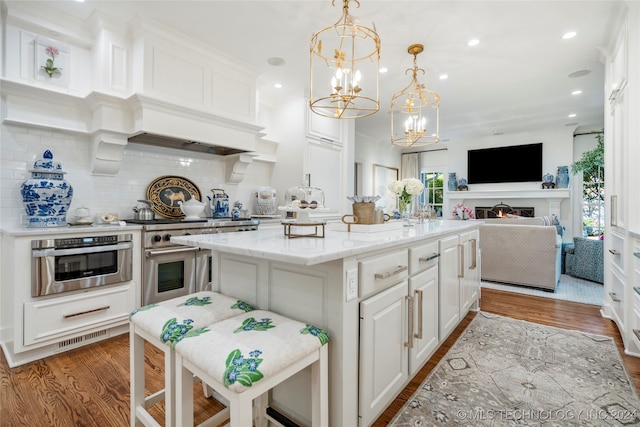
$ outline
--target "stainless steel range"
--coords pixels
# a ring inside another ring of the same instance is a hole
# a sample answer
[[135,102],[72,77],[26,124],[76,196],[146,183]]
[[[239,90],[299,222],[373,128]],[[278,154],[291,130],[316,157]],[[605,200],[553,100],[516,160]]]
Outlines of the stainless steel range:
[[132,220],[125,220],[131,224],[143,224],[142,240],[143,276],[142,296],[144,305],[154,303],[204,290],[211,290],[212,267],[211,258],[211,251],[175,244],[170,241],[172,236],[208,234],[257,230],[260,221],[254,220],[230,220],[223,219],[184,221],[166,219],[144,220]]

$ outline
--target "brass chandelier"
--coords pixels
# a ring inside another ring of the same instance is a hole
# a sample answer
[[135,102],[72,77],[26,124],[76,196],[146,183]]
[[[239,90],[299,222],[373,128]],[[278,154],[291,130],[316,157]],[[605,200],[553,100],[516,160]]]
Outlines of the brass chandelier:
[[[349,14],[349,1],[353,1],[360,7],[359,0],[342,0],[343,4],[342,16],[337,23],[314,34],[310,43],[310,92],[309,103],[311,111],[322,116],[341,119],[364,117],[373,114],[379,110],[379,80],[380,40],[375,30],[358,24],[356,19]],[[335,0],[331,4],[335,6]]]
[[437,93],[426,89],[425,85],[418,82],[417,75],[419,70],[425,75],[424,69],[418,68],[416,64],[417,55],[424,49],[422,44],[414,44],[408,47],[408,53],[414,56],[412,69],[407,69],[405,73],[412,72],[412,80],[410,84],[399,92],[393,95],[391,102],[391,144],[406,148],[430,145],[439,142],[439,116],[440,98]]

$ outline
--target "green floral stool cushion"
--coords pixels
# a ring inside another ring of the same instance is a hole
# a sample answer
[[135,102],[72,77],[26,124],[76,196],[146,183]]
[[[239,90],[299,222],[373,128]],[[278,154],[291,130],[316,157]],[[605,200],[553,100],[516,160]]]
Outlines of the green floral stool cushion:
[[219,293],[208,291],[204,291],[140,307],[132,312],[129,317],[130,321],[151,335],[156,336],[164,343],[175,344],[194,330],[237,315],[252,311],[254,307],[242,301]]
[[314,326],[293,320],[269,311],[258,310],[231,318],[194,331],[175,345],[175,351],[186,359],[203,370],[211,377],[219,380],[228,389],[237,393],[243,392],[254,383],[275,374],[313,352],[329,341],[327,332]]

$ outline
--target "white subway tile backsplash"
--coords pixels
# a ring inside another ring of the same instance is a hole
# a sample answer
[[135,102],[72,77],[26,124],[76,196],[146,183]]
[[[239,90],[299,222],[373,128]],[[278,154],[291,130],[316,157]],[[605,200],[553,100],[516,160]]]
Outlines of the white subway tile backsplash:
[[[254,179],[248,170],[245,183],[238,185],[225,185],[225,162],[223,157],[187,153],[183,151],[132,144],[126,146],[120,170],[115,176],[100,176],[91,174],[91,140],[87,137],[37,129],[28,129],[13,125],[2,125],[2,143],[0,149],[0,162],[2,182],[0,186],[0,217],[3,225],[13,225],[24,224],[24,213],[20,191],[21,183],[32,175],[27,171],[32,168],[34,162],[47,148],[53,152],[55,161],[60,161],[66,174],[65,178],[74,189],[74,194],[70,212],[81,206],[87,207],[96,215],[107,212],[117,213],[121,218],[131,218],[138,199],[145,199],[148,185],[159,176],[172,175],[182,176],[194,182],[200,190],[204,200],[212,188],[224,188],[233,200],[240,200],[250,209],[253,202],[253,193],[257,185],[268,185],[259,178],[264,174],[259,165],[254,165],[258,175]],[[254,185],[249,184],[256,180],[261,182]]]

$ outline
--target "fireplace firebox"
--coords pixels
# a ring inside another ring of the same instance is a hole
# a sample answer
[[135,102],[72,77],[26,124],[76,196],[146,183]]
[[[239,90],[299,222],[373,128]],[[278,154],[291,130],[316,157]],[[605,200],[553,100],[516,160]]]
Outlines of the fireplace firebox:
[[508,214],[525,217],[535,217],[535,207],[513,207],[508,205],[501,202],[498,204],[491,207],[475,207],[475,215],[477,219],[496,218],[502,217]]

